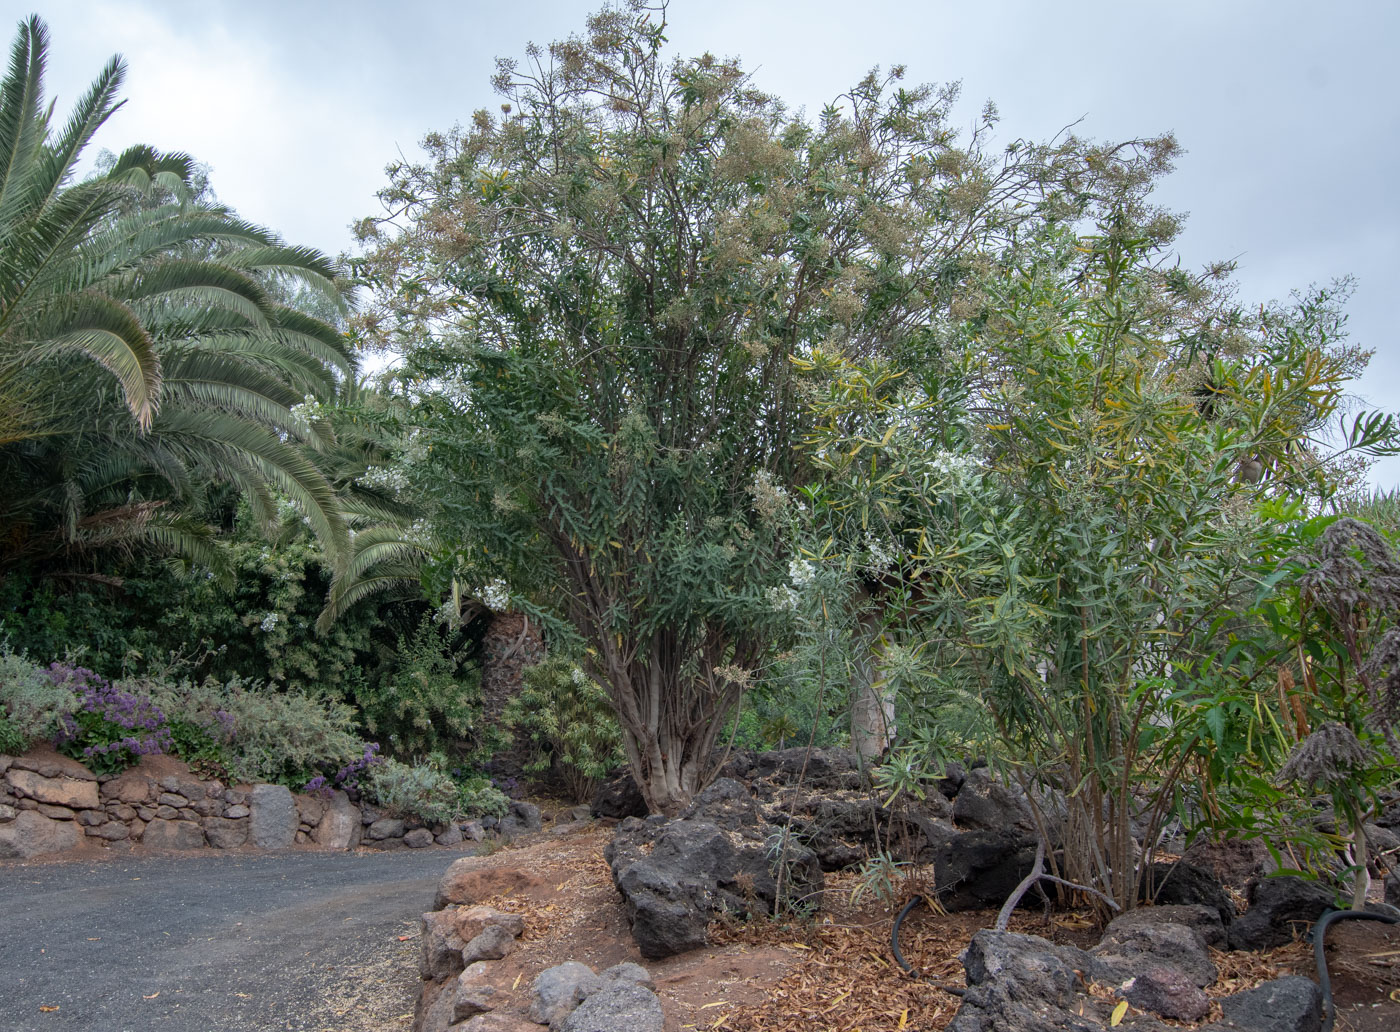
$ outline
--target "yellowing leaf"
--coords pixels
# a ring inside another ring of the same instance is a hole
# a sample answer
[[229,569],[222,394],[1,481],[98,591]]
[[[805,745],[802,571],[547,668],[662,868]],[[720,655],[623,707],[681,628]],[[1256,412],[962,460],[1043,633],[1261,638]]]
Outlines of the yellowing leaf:
[[1110,1019],[1110,1026],[1115,1027],[1119,1025],[1126,1014],[1129,1005],[1127,1001],[1120,1001],[1112,1012]]

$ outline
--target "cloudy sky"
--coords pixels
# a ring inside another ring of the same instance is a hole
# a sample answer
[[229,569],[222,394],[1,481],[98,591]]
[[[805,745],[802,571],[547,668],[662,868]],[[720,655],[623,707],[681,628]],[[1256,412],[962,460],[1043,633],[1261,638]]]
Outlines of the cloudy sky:
[[[1178,0],[1174,4],[1087,0],[671,0],[668,35],[677,53],[740,56],[760,87],[814,112],[875,65],[905,64],[912,81],[962,81],[968,122],[987,98],[999,105],[1004,137],[1045,138],[1081,117],[1080,133],[1101,139],[1175,132],[1187,152],[1159,194],[1167,205],[1191,214],[1179,246],[1187,264],[1236,257],[1243,298],[1256,303],[1351,273],[1359,282],[1349,310],[1352,337],[1377,353],[1360,391],[1371,406],[1400,410],[1400,347],[1387,301],[1400,283],[1400,203],[1393,181],[1400,162],[1400,92],[1390,71],[1400,30],[1400,4],[1346,0],[1324,6],[1286,0]],[[34,2],[52,30],[49,90],[64,112],[114,51],[127,57],[126,105],[105,128],[97,144],[116,151],[135,141],[189,152],[210,165],[219,198],[291,240],[336,253],[351,247],[349,223],[374,211],[385,164],[399,153],[413,155],[420,137],[496,104],[488,84],[494,56],[520,56],[527,41],[547,42],[579,29],[594,2],[557,0],[376,2],[85,0]],[[1373,473],[1377,485],[1400,486],[1400,459],[1390,459]],[[9,0],[15,20],[27,13],[21,0]]]

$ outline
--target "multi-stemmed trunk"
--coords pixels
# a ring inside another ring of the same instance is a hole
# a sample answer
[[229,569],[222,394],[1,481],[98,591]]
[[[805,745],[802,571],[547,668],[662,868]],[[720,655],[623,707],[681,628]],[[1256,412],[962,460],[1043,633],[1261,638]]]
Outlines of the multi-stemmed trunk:
[[651,812],[676,815],[715,777],[724,758],[717,748],[720,736],[740,698],[743,686],[732,673],[743,668],[757,649],[753,643],[733,642],[713,627],[691,646],[685,633],[663,629],[641,642],[616,637],[604,640],[598,659],[597,677],[609,692],[622,727],[624,748],[635,779]]

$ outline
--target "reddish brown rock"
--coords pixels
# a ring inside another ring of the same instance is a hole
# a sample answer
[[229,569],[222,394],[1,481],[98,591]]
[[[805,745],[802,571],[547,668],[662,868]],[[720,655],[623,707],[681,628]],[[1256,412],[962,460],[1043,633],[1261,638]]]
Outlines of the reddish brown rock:
[[221,849],[236,848],[245,844],[248,836],[248,822],[244,820],[232,820],[208,816],[204,821],[205,834],[210,846]]
[[97,782],[90,780],[82,780],[68,776],[46,777],[34,771],[18,769],[11,769],[6,776],[12,786],[19,795],[31,798],[42,804],[48,804],[79,809],[95,809],[100,805]]
[[69,777],[78,780],[97,781],[96,776],[79,762],[58,752],[49,745],[42,745],[31,748],[24,756],[12,757],[12,769],[33,772],[47,778]]
[[497,926],[505,927],[513,937],[522,936],[524,929],[524,923],[521,915],[505,913],[483,905],[475,905],[445,912],[452,924],[457,935],[465,944],[490,927]]
[[55,821],[31,810],[20,811],[14,820],[0,824],[0,859],[27,859],[34,856],[60,852],[77,846],[80,837],[77,824],[69,821]]
[[205,845],[205,834],[197,823],[179,820],[165,820],[157,819],[147,826],[142,836],[142,843],[150,848],[185,850],[201,848]]
[[104,800],[130,805],[142,804],[153,800],[157,791],[156,785],[149,777],[137,770],[129,770],[102,785],[101,793]]
[[545,885],[545,879],[538,874],[518,868],[474,868],[475,858],[465,857],[456,861],[450,866],[440,882],[434,906],[439,910],[451,904],[470,904],[494,897],[526,894]]

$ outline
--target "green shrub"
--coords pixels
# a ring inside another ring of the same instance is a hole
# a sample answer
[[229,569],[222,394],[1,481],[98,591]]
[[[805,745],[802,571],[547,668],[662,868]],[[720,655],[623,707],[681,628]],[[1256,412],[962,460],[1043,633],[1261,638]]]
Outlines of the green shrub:
[[429,616],[424,616],[411,637],[399,637],[395,654],[396,670],[374,682],[362,678],[341,694],[358,705],[366,732],[400,756],[415,756],[450,751],[474,763],[484,760],[501,744],[482,726],[479,670],[452,652],[450,641]]
[[448,774],[430,764],[409,765],[393,759],[388,759],[371,769],[365,786],[367,796],[388,814],[401,817],[412,817],[437,824],[450,822],[458,816],[461,804],[461,795],[458,785]]
[[459,783],[460,803],[460,814],[467,817],[475,818],[488,816],[500,818],[509,812],[509,798],[484,776],[472,776]]
[[523,674],[524,689],[509,702],[503,714],[503,723],[517,730],[517,737],[528,751],[525,769],[535,774],[553,769],[571,796],[579,802],[591,798],[602,778],[624,761],[620,730],[605,691],[571,660],[557,655],[526,669]]
[[362,755],[366,744],[354,732],[356,721],[354,710],[345,704],[298,692],[282,692],[261,684],[234,678],[227,681],[173,682],[151,679],[140,682],[146,692],[166,713],[179,713],[181,722],[210,730],[219,742],[221,760],[235,780],[280,783],[299,791],[315,775],[341,768]]
[[76,693],[63,685],[55,684],[44,668],[6,650],[0,652],[0,752],[20,753],[37,741],[54,738],[62,728],[62,717],[76,708],[78,704]]

